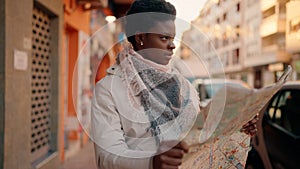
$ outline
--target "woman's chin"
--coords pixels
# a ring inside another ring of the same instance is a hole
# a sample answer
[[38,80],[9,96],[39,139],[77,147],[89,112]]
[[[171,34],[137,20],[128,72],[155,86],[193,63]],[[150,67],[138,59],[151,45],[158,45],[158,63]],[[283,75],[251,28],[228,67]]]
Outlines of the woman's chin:
[[170,59],[167,60],[160,63],[162,65],[168,65],[170,61]]

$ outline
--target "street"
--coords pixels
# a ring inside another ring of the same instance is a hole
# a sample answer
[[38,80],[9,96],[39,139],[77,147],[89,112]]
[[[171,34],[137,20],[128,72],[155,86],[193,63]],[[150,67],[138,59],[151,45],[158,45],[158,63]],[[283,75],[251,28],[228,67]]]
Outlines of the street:
[[94,151],[93,142],[90,141],[88,142],[74,154],[71,156],[65,159],[64,163],[60,166],[60,169],[97,169],[95,160]]

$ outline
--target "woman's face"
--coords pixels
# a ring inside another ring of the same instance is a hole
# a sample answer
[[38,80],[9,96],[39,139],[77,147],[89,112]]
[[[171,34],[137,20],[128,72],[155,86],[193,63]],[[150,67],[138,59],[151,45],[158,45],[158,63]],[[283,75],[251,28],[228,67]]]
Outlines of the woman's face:
[[173,20],[169,20],[165,21],[157,22],[149,29],[149,33],[144,34],[140,35],[140,42],[137,42],[138,50],[138,51],[144,58],[152,61],[159,64],[166,65],[167,65],[172,57],[173,53],[173,49],[175,49],[175,46],[173,42],[175,35],[175,24]]

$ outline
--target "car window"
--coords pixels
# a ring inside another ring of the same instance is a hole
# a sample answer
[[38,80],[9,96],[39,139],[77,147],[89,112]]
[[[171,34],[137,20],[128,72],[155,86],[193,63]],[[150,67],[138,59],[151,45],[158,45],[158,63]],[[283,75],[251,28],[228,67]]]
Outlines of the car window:
[[289,97],[290,99],[290,95],[291,91],[284,91],[281,93],[281,97],[279,99],[278,106],[279,108],[283,106],[286,106],[286,102]]
[[285,106],[286,98],[288,94],[286,91],[281,91],[283,92],[278,93],[273,100],[270,105],[268,109],[267,110],[269,118],[272,122],[277,124],[281,126],[282,126],[283,114],[283,107]]
[[205,85],[205,90],[208,96],[208,98],[212,98],[224,85],[224,83],[219,83],[221,84],[209,84]]
[[287,119],[290,125],[291,132],[296,135],[300,135],[300,99],[300,90],[291,90],[290,92],[290,96],[287,98],[286,103],[286,109],[285,111]]
[[226,85],[227,86],[240,87],[244,87],[241,84],[237,83],[217,83],[213,84],[206,84],[205,87],[205,91],[207,95],[208,98],[212,98],[218,91]]
[[300,94],[300,90],[283,90],[275,95],[271,101],[268,107],[266,112],[267,116],[270,121],[271,122],[280,126],[286,130],[293,133],[293,134],[298,135],[300,134],[300,122],[299,124],[300,116],[300,97],[299,99]]
[[192,82],[192,83],[199,95],[200,100],[204,101],[210,99],[226,84],[226,86],[232,86],[237,87],[250,88],[248,84],[244,82],[240,81],[227,81],[224,79],[211,79],[206,81],[205,79],[197,79]]

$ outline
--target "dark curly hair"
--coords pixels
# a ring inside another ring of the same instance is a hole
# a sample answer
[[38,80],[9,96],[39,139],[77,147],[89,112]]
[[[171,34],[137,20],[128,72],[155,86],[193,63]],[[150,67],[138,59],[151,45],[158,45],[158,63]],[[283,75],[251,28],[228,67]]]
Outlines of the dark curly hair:
[[[135,47],[136,46],[136,42],[135,41],[134,36],[137,31],[147,33],[148,30],[157,22],[163,21],[172,20],[174,21],[176,16],[176,10],[174,6],[170,3],[165,1],[166,0],[135,0],[131,5],[129,9],[126,14],[125,32],[127,36],[128,41]],[[134,14],[140,14],[138,15],[132,15]]]

